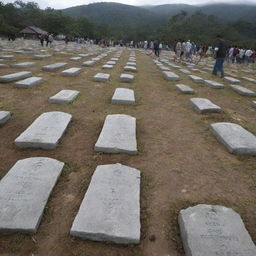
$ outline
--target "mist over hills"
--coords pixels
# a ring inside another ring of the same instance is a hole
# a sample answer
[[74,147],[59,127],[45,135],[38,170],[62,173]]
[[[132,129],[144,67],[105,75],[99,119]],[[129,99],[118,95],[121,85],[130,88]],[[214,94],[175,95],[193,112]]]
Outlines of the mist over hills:
[[173,16],[182,11],[186,11],[189,15],[197,11],[202,11],[204,14],[217,16],[221,22],[228,22],[240,19],[243,19],[247,21],[256,22],[256,5],[244,4],[211,4],[200,6],[181,4],[169,4],[154,6],[134,6],[108,2],[104,2],[100,3],[97,3],[72,7],[62,10],[64,13],[74,17],[86,17],[93,22],[97,24],[103,24],[111,26],[125,26],[130,28],[135,27],[133,28],[148,26],[156,27],[164,24]]

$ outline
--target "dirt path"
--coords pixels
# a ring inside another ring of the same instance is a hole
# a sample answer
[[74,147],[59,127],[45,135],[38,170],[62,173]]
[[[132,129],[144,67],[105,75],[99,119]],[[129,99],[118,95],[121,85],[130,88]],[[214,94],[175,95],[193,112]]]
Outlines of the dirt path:
[[[250,100],[234,93],[228,89],[215,90],[190,82],[185,75],[180,74],[182,83],[191,85],[197,92],[196,96],[208,98],[225,110],[223,114],[199,115],[194,112],[188,102],[189,96],[180,94],[174,87],[175,83],[165,81],[160,70],[154,65],[151,58],[139,52],[136,53],[138,70],[134,84],[119,84],[119,78],[123,66],[128,60],[129,52],[125,50],[116,67],[110,71],[111,82],[104,84],[96,83],[91,81],[92,76],[102,71],[101,66],[109,57],[92,68],[88,68],[76,78],[64,78],[55,73],[43,73],[46,83],[31,90],[17,90],[8,85],[0,85],[1,97],[1,108],[15,112],[13,119],[0,129],[2,135],[0,147],[1,177],[7,172],[18,159],[34,156],[47,156],[66,162],[66,167],[50,198],[37,234],[33,236],[14,235],[0,236],[0,255],[77,256],[180,256],[184,255],[181,244],[177,222],[177,214],[181,209],[198,203],[221,204],[235,209],[240,213],[251,236],[256,240],[255,213],[256,208],[255,193],[256,174],[255,169],[256,159],[252,157],[240,157],[229,154],[223,146],[218,143],[209,130],[209,124],[218,121],[230,121],[238,123],[255,133],[255,111],[249,106]],[[96,166],[100,164],[109,164],[118,162],[142,170],[141,204],[142,238],[139,246],[119,246],[110,244],[93,242],[72,238],[68,233]],[[54,151],[32,150],[20,150],[13,146],[14,139],[42,112],[57,110],[73,114],[73,120],[59,147]],[[139,154],[135,156],[102,154],[93,152],[93,148],[100,132],[106,115],[113,113],[128,114],[137,118],[137,135]],[[116,87],[134,88],[137,102],[137,106],[118,106],[109,104],[112,95]],[[47,103],[48,97],[65,88],[78,90],[82,93],[75,102],[66,106],[58,106]],[[33,70],[37,75],[43,74],[38,67]],[[67,60],[67,56],[60,56],[58,60]],[[54,63],[53,59],[44,63]],[[80,65],[73,63],[70,67]],[[201,77],[210,78],[206,74]],[[150,239],[154,235],[155,241]],[[249,83],[247,87],[253,87]]]

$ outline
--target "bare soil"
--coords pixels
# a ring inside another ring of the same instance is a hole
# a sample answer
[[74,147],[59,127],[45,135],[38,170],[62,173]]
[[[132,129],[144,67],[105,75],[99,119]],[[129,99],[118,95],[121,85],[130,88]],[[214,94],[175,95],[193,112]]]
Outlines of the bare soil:
[[[175,87],[175,83],[165,81],[161,71],[152,63],[152,58],[140,52],[136,53],[138,70],[133,84],[121,84],[118,80],[130,53],[126,49],[114,69],[106,72],[111,74],[111,81],[107,83],[97,83],[92,81],[92,77],[97,73],[102,71],[101,67],[114,53],[91,68],[87,68],[75,78],[60,77],[60,71],[52,72],[40,71],[43,65],[61,61],[69,62],[69,66],[64,68],[80,66],[82,62],[73,62],[68,59],[76,53],[65,55],[56,54],[50,59],[36,61],[38,66],[29,68],[36,76],[43,76],[45,83],[31,89],[16,89],[12,84],[0,84],[0,109],[11,111],[13,116],[4,126],[0,127],[1,140],[0,147],[0,177],[3,177],[18,160],[35,156],[51,157],[66,163],[65,168],[49,200],[37,233],[33,236],[16,234],[0,236],[0,256],[24,256],[98,256],[102,255],[115,256],[184,256],[176,217],[181,209],[200,203],[225,205],[234,209],[240,213],[252,238],[256,243],[256,201],[255,197],[256,169],[256,157],[230,155],[225,148],[215,139],[209,128],[211,123],[221,121],[236,122],[256,135],[255,117],[256,111],[251,106],[251,99],[239,95],[228,88],[217,90],[190,81],[187,76],[174,70],[182,78],[179,83],[188,84],[197,91],[194,97],[205,97],[223,108],[224,113],[201,115],[195,113],[188,101],[191,95],[182,95]],[[89,184],[92,175],[97,165],[118,162],[139,169],[142,173],[141,196],[141,211],[142,233],[140,245],[135,246],[123,246],[77,239],[69,235],[70,228]],[[18,149],[14,144],[15,138],[22,132],[41,114],[48,111],[63,111],[73,115],[73,120],[56,150]],[[139,154],[135,156],[120,154],[115,155],[96,153],[94,147],[102,127],[106,115],[115,113],[128,114],[137,118],[137,135]],[[121,106],[109,104],[116,87],[134,88],[137,102],[136,106]],[[57,105],[48,103],[48,98],[63,89],[77,89],[82,93],[71,105]],[[16,54],[17,62],[29,61],[33,57]],[[12,73],[21,69],[8,68],[0,70],[0,74]],[[247,88],[256,89],[256,85],[246,82],[242,82]],[[204,78],[213,79],[209,73],[198,75]],[[240,70],[237,75],[246,76]],[[151,236],[155,237],[152,242]]]

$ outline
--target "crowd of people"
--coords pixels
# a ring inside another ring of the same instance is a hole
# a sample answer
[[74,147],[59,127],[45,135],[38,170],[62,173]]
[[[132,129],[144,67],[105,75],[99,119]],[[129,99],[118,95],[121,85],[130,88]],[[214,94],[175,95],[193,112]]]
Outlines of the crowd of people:
[[50,46],[51,48],[54,39],[53,34],[41,34],[40,36],[39,34],[39,38],[42,48],[45,44],[46,47]]

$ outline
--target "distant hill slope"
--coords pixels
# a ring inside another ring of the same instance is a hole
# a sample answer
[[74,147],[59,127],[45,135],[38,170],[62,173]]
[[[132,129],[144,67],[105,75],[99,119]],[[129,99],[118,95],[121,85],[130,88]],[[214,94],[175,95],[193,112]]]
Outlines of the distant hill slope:
[[102,24],[107,24],[110,26],[140,27],[147,26],[152,26],[154,27],[162,25],[174,15],[178,14],[182,10],[186,11],[188,14],[192,14],[193,12],[201,10],[205,14],[217,16],[222,22],[228,22],[242,18],[246,20],[256,22],[256,5],[214,4],[202,6],[196,6],[181,4],[170,4],[155,6],[142,6],[140,7],[127,5],[116,3],[102,2],[104,3],[97,3],[86,5],[72,7],[63,10],[64,13],[74,17],[86,17],[95,23]]

